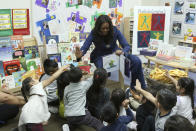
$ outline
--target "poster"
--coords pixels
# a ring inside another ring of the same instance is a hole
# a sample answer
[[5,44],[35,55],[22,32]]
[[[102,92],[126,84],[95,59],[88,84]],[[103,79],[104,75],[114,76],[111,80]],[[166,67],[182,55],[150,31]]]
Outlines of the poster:
[[117,54],[112,54],[110,55],[104,56],[103,59],[103,68],[107,70],[107,72],[113,72],[119,70],[119,56],[115,55]]
[[176,36],[181,36],[182,32],[182,22],[178,21],[173,21],[172,26],[172,34]]
[[185,24],[195,24],[196,11],[187,10],[185,16]]
[[151,42],[154,41],[156,41],[162,43],[162,42],[166,43],[169,41],[170,19],[171,7],[159,6],[136,6],[134,10],[134,23],[133,36],[132,53],[138,55],[140,50],[144,49],[149,47]]
[[185,5],[184,0],[176,0],[175,3],[174,10],[174,14],[178,15],[182,15],[184,11],[184,3]]
[[13,34],[12,28],[12,24],[11,19],[12,18],[11,15],[11,9],[0,9],[0,36],[8,36]]
[[12,17],[13,31],[13,35],[30,35],[30,31],[29,20],[29,9],[13,9],[12,12]]

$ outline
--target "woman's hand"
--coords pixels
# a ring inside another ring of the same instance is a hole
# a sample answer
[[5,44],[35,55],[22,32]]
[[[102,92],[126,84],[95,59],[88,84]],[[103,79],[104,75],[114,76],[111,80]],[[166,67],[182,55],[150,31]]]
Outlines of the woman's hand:
[[122,50],[116,50],[116,53],[115,51],[116,55],[120,56],[123,52]]
[[76,59],[77,58],[81,58],[82,56],[82,51],[80,51],[80,47],[77,46],[75,52]]

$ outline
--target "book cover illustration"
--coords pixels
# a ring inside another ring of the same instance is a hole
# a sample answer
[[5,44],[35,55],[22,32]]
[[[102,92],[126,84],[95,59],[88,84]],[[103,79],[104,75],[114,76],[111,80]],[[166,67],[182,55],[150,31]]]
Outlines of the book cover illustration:
[[25,58],[28,59],[32,59],[38,57],[39,57],[39,53],[38,48],[37,46],[26,46],[28,47],[24,47]]
[[15,87],[18,88],[18,87],[22,87],[22,80],[21,82],[22,76],[25,72],[25,70],[20,70],[22,71],[14,72],[13,73],[15,83]]
[[1,88],[4,89],[8,90],[11,89],[15,88],[15,84],[14,77],[13,75],[8,75],[10,76],[6,76],[2,78],[1,79]]
[[36,71],[35,70],[31,70],[26,72],[22,75],[21,79],[22,78],[21,80],[23,81],[25,79],[29,77],[33,78],[34,79],[39,79],[39,77],[40,76],[36,75]]
[[27,71],[26,61],[25,57],[21,57],[23,58],[19,58],[19,59],[21,66],[21,70],[23,70]]
[[8,61],[14,59],[12,57],[13,51],[11,46],[7,47],[0,47],[0,57],[1,55],[0,60],[3,61]]
[[13,52],[13,59],[24,57],[25,57],[24,50],[17,50]]
[[58,35],[53,35],[51,36],[46,36],[46,44],[55,44],[59,43],[59,40]]
[[11,41],[10,37],[0,37],[0,47],[7,47],[11,46]]
[[13,71],[14,72],[20,71],[20,61],[18,60],[13,60],[9,61],[4,61],[3,63],[5,76],[12,75]]
[[48,57],[50,60],[56,60],[54,61],[58,63],[58,67],[61,67],[61,54],[49,54]]
[[80,42],[83,41],[85,41],[89,35],[91,33],[84,32],[86,33],[80,33],[79,36]]
[[62,65],[71,64],[73,63],[73,56],[72,52],[67,52],[69,53],[61,53],[61,57]]
[[4,77],[5,76],[4,71],[3,63],[4,62],[0,61],[0,78]]
[[119,70],[119,56],[115,55],[117,54],[112,54],[110,55],[104,56],[103,59],[103,68],[107,70],[107,72],[111,72]]
[[69,35],[69,39],[71,43],[78,43],[79,41],[79,32],[70,32]]
[[46,47],[47,54],[54,54],[58,53],[58,49],[57,44],[47,44]]
[[69,43],[59,43],[58,46],[58,51],[59,53],[63,53],[72,52],[71,44]]
[[23,41],[23,37],[20,35],[14,35],[16,36],[11,36],[11,42],[13,50],[23,50],[24,48]]
[[40,58],[35,58],[37,59],[32,59],[26,60],[27,69],[28,71],[31,70],[35,70],[37,75],[42,75],[43,72]]

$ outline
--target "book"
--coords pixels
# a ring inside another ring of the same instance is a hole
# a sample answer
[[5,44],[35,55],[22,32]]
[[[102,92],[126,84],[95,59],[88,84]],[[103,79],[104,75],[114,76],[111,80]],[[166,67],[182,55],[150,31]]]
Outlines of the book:
[[23,79],[21,79],[22,81],[29,77],[33,78],[34,79],[39,79],[39,77],[40,76],[36,75],[36,71],[34,70],[30,70],[32,71],[28,71],[23,74],[21,78]]
[[0,47],[7,47],[11,46],[11,41],[10,37],[0,37]]
[[83,41],[85,41],[89,35],[91,33],[84,32],[86,33],[80,33],[79,36],[80,42]]
[[13,73],[15,83],[15,87],[18,88],[18,87],[22,87],[22,79],[21,81],[22,77],[22,76],[25,72],[25,70],[20,70],[22,71],[14,72]]
[[24,50],[17,50],[13,52],[13,59],[24,57],[25,57]]
[[5,76],[12,75],[13,71],[14,72],[20,71],[20,61],[18,60],[13,60],[9,61],[4,61],[3,63]]
[[23,41],[23,37],[20,35],[13,35],[15,36],[11,36],[11,42],[13,50],[23,50],[24,48]]
[[6,76],[2,78],[1,79],[1,88],[4,89],[8,90],[11,89],[15,88],[15,84],[14,77],[13,75],[8,75],[10,76]]
[[0,61],[0,78],[1,78],[5,76],[3,64],[3,61]]
[[55,44],[59,43],[59,39],[57,35],[53,35],[51,36],[46,36],[46,44]]
[[62,65],[72,64],[73,62],[74,56],[73,58],[73,53],[72,52],[69,52],[65,53],[61,53],[61,57]]
[[91,66],[87,65],[85,66],[79,66],[80,69],[84,71],[88,71],[86,72],[90,73],[90,70]]
[[10,46],[8,47],[0,47],[0,54],[1,58],[0,56],[0,61],[8,61],[14,59],[12,58],[13,52],[12,47]]
[[75,43],[79,42],[79,32],[70,32],[69,35],[69,39],[71,43]]
[[24,47],[24,52],[26,60],[27,59],[32,59],[38,57],[39,57],[39,53],[38,48],[37,46],[26,46],[28,47]]
[[59,43],[58,46],[58,52],[61,53],[72,52],[71,44],[69,43]]
[[58,63],[58,67],[61,67],[61,54],[49,54],[48,57],[50,60],[54,60]]
[[46,47],[47,54],[54,54],[58,53],[58,49],[57,44],[47,44]]
[[32,59],[26,60],[27,69],[28,71],[31,70],[35,70],[36,74],[41,76],[43,73],[43,71],[40,58],[35,58],[37,59]]

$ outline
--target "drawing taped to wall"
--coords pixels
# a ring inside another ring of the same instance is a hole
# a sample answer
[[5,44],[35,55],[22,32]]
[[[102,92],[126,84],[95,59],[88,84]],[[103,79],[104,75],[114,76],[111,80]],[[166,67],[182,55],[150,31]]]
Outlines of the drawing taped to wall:
[[195,24],[195,15],[196,13],[194,12],[187,11],[186,14],[185,19],[185,23],[188,24]]
[[173,21],[172,25],[173,23],[172,28],[172,34],[175,35],[181,35],[182,26],[182,22],[178,21]]
[[183,14],[184,10],[184,1],[182,0],[177,0],[175,1],[174,14],[180,15],[178,14]]

